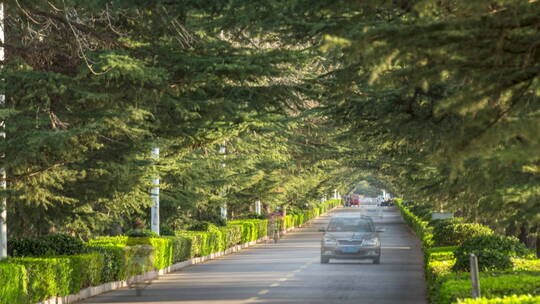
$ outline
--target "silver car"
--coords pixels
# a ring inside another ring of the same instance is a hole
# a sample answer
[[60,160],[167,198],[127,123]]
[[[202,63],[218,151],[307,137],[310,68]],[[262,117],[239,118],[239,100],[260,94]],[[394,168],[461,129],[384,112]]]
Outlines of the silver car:
[[365,216],[338,215],[331,218],[327,227],[320,230],[324,232],[321,242],[321,263],[327,264],[331,258],[336,259],[368,259],[372,260],[374,264],[379,264],[381,254],[380,241],[377,232],[382,232],[382,229],[376,229],[372,219]]

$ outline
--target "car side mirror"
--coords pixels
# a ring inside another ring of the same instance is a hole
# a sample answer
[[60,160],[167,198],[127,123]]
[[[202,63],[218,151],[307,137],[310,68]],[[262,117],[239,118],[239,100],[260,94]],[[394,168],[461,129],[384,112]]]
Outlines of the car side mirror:
[[319,230],[321,232],[325,232],[326,230],[326,228],[324,227],[320,227]]
[[385,228],[379,227],[377,227],[376,232],[385,232]]

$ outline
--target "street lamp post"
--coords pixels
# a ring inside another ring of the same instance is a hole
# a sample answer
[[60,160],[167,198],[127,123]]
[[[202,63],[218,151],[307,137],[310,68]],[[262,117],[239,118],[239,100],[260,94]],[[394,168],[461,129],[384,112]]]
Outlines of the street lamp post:
[[[220,214],[223,219],[227,220],[227,205],[225,202],[223,206],[220,206]],[[224,155],[224,158],[226,158],[226,147],[224,146],[220,146],[219,151],[220,154]],[[226,190],[224,189],[223,188],[220,194],[224,197],[226,194]],[[221,167],[225,168],[226,166],[225,162],[221,163]]]
[[[0,260],[7,258],[7,200],[4,196],[0,200]],[[5,56],[4,49],[3,45],[5,40],[4,37],[4,6],[3,2],[0,2],[0,38],[2,45],[0,48],[0,61],[4,62]],[[0,167],[0,189],[5,190],[7,189],[6,175],[6,171],[4,167]],[[5,126],[5,121],[0,121],[0,138],[4,141],[6,137]],[[0,106],[2,109],[5,105],[5,92],[0,92]],[[1,157],[4,158],[5,154],[2,153]]]
[[[159,176],[157,171],[156,176],[152,178],[152,182],[153,186],[151,190],[152,207],[151,208],[151,230],[159,235],[160,233],[160,226],[159,203],[159,187],[160,181]],[[154,160],[158,160],[160,151],[159,152],[159,147],[154,147],[152,150],[152,157]]]

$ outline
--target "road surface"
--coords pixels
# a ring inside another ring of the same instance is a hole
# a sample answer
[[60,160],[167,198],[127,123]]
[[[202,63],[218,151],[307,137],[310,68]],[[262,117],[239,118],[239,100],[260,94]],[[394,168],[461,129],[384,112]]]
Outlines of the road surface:
[[393,209],[386,209],[382,212],[373,210],[377,207],[365,207],[361,208],[339,208],[333,212],[361,212],[373,217],[377,225],[387,230],[380,235],[382,248],[381,265],[375,265],[368,261],[341,260],[331,260],[329,264],[320,264],[320,242],[321,234],[317,229],[328,222],[329,216],[321,217],[309,227],[302,228],[288,234],[276,244],[261,244],[240,252],[162,276],[143,292],[143,296],[137,297],[134,290],[124,289],[114,291],[88,299],[81,303],[120,303],[165,304],[180,303],[185,304],[272,303],[316,303],[419,304],[426,303],[425,286],[422,263],[422,254],[419,242],[404,224],[398,212]]

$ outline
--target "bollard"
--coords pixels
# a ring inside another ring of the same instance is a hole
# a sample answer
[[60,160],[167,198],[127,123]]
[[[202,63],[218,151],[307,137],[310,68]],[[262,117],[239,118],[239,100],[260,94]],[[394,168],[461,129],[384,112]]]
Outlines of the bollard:
[[472,298],[474,299],[479,298],[481,297],[480,286],[479,277],[478,264],[478,260],[475,254],[471,252],[470,257],[470,270],[472,289]]

